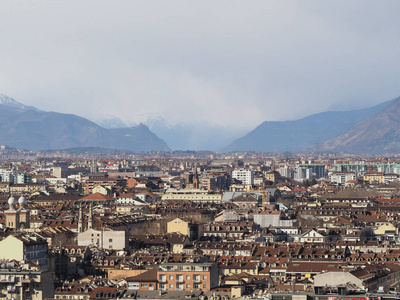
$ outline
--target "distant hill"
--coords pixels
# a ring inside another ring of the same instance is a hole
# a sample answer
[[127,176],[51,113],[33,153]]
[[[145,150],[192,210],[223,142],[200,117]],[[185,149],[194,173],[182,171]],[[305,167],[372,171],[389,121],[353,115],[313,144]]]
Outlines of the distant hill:
[[236,140],[221,150],[225,152],[234,151],[253,151],[276,152],[298,151],[316,144],[321,143],[338,135],[345,132],[355,125],[380,111],[389,105],[393,100],[371,107],[359,110],[347,111],[334,111],[324,112],[293,121],[266,121],[250,132],[243,137]]
[[400,97],[396,99],[388,106],[379,112],[362,121],[338,136],[328,140],[321,144],[311,147],[310,150],[320,152],[341,152],[359,154],[387,154],[400,153]]
[[5,144],[13,147],[34,150],[58,149],[82,147],[96,147],[122,149],[130,150],[136,152],[157,150],[158,151],[168,151],[169,148],[166,143],[149,130],[146,126],[142,124],[132,127],[120,129],[106,129],[86,119],[73,114],[65,114],[53,112],[46,112],[13,105],[8,105],[0,104],[0,144]]

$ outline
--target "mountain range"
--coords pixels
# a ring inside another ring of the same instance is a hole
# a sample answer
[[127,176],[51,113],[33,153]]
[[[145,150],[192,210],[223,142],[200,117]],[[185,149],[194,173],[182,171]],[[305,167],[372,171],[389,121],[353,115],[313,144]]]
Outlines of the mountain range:
[[130,151],[143,152],[156,150],[161,151],[168,151],[170,150],[167,144],[150,131],[148,127],[142,124],[132,127],[126,128],[106,129],[86,119],[73,114],[67,114],[41,111],[33,107],[26,106],[4,95],[0,95],[0,143],[14,147],[35,150],[61,149],[79,147],[99,147],[132,150]]
[[[375,115],[383,110],[397,100],[391,100],[371,107],[357,110],[347,111],[331,111],[315,114],[298,120],[290,121],[268,121],[264,122],[241,138],[234,141],[223,149],[224,152],[235,151],[246,151],[250,150],[268,152],[297,152],[306,149],[318,151],[329,148],[319,147],[309,148],[314,145],[323,143],[344,133],[352,128],[359,123]],[[341,149],[335,148],[336,151],[342,151]]]
[[400,152],[400,97],[390,103],[387,107],[375,114],[357,124],[345,132],[333,138],[328,140],[321,144],[312,146],[309,150],[319,152],[328,153],[326,152],[336,153],[341,152],[357,154],[391,154]]
[[[33,150],[51,150],[73,148],[81,149],[91,147],[96,151],[98,147],[108,149],[116,149],[137,152],[160,151],[171,151],[166,142],[158,137],[167,138],[174,150],[215,150],[232,139],[234,132],[207,124],[178,124],[171,126],[162,118],[148,120],[149,127],[143,124],[127,127],[118,117],[108,116],[101,119],[106,128],[77,115],[43,111],[31,106],[26,106],[5,95],[0,95],[0,144],[5,144],[12,147]],[[332,111],[324,112],[293,121],[267,121],[222,149],[223,152],[240,151],[284,152],[303,152],[373,154],[399,153],[400,145],[400,97],[368,108],[349,111]]]
[[[149,117],[142,122],[148,127],[148,128],[167,143],[172,150],[193,150],[197,151],[204,150],[218,151],[219,150],[230,142],[246,133],[246,130],[233,130],[232,128],[205,123],[172,123],[161,117]],[[131,121],[124,121],[117,117],[112,115],[104,115],[97,118],[93,121],[102,127],[109,129],[122,128],[136,125]]]

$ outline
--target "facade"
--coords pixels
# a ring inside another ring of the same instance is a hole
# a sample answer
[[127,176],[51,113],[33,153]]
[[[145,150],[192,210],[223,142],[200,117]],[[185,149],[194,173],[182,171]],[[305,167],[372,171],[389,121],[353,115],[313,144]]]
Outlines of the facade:
[[275,227],[292,227],[296,225],[297,225],[297,220],[286,220],[282,219],[282,213],[279,211],[266,211],[256,214],[254,214],[254,225],[260,228]]
[[25,299],[40,300],[54,297],[54,288],[53,275],[48,271],[33,270],[22,268],[11,268],[3,269],[0,269],[0,299]]
[[128,248],[128,239],[126,231],[116,231],[106,228],[99,230],[93,229],[89,229],[85,231],[78,234],[78,246],[85,246],[94,245],[98,247],[103,249],[107,249],[120,250]]
[[82,185],[85,193],[88,194],[92,193],[93,188],[97,186],[102,186],[112,188],[110,189],[117,188],[122,188],[122,189],[126,187],[126,179],[122,178],[97,177],[85,177],[85,181]]
[[253,184],[254,176],[254,175],[253,171],[245,169],[237,169],[232,171],[232,178],[236,179],[242,182],[242,184],[251,185]]
[[241,239],[248,235],[252,233],[253,222],[221,222],[219,223],[215,222],[210,224],[205,225],[204,232],[204,236],[213,237],[228,238]]
[[89,172],[89,169],[85,168],[69,168],[65,166],[58,166],[53,168],[53,176],[57,178],[66,178],[71,175],[75,175],[81,173],[85,173]]
[[25,194],[31,194],[35,192],[43,192],[47,191],[48,186],[44,184],[31,183],[21,184],[23,183],[19,184],[11,184],[9,187],[9,192],[12,194],[24,195]]
[[117,204],[130,205],[146,205],[146,202],[140,198],[132,194],[122,194],[117,197],[116,202]]
[[355,173],[357,177],[362,176],[368,171],[368,166],[365,164],[335,164],[333,168],[334,171],[343,172],[353,172]]
[[191,223],[193,222],[186,221],[180,218],[176,218],[166,223],[168,224],[167,225],[167,233],[179,233],[185,235],[186,235],[191,239],[197,239],[201,237],[202,236],[202,232],[201,227],[196,224]]
[[213,288],[218,286],[218,270],[216,264],[212,263],[166,263],[161,265],[158,274],[159,288],[160,290],[175,291],[192,291],[194,290],[209,291]]
[[303,242],[320,243],[325,242],[325,236],[313,229],[307,231],[301,235],[299,241],[305,243]]
[[31,179],[32,178],[25,173],[23,171],[22,173],[12,169],[0,169],[0,181],[3,182],[7,182],[11,183],[20,184],[28,183]]
[[285,165],[287,166],[280,167],[279,172],[282,177],[291,178],[292,178],[292,173],[289,166]]
[[222,194],[216,193],[211,193],[207,191],[203,190],[194,189],[192,190],[188,189],[180,190],[170,189],[166,191],[166,193],[162,196],[161,200],[165,201],[166,200],[186,200],[198,202],[221,202],[222,198]]
[[382,172],[386,174],[388,173],[399,174],[400,174],[400,164],[377,164],[377,170],[378,172]]
[[368,182],[370,184],[383,184],[384,182],[384,173],[382,172],[369,172],[364,175],[364,182]]
[[46,241],[36,236],[20,235],[10,235],[4,239],[0,243],[0,259],[11,260],[18,260],[16,261],[28,260],[32,261],[38,264],[42,270],[46,270],[48,267],[48,253],[47,255],[48,246]]
[[294,179],[297,180],[311,179],[313,178],[317,179],[326,177],[325,176],[325,165],[319,164],[299,164],[295,169]]
[[276,182],[281,179],[281,174],[279,172],[275,171],[267,171],[269,172],[264,172],[265,179],[266,179],[267,181]]
[[354,172],[333,172],[329,174],[329,178],[331,182],[340,185],[345,185],[346,182],[350,180],[356,180],[356,176]]

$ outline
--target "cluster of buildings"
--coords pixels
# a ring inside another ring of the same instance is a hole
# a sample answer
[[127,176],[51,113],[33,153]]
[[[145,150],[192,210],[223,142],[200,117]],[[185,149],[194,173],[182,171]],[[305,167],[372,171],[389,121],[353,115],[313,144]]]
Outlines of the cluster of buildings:
[[0,174],[24,174],[24,182],[2,181],[0,185],[0,299],[257,299],[308,299],[331,300],[332,295],[356,295],[367,298],[371,295],[386,295],[400,290],[400,216],[400,193],[396,158],[376,157],[307,157],[278,155],[269,157],[246,154],[181,154],[177,157],[154,156],[148,157],[40,157],[31,155],[26,159],[0,161]]

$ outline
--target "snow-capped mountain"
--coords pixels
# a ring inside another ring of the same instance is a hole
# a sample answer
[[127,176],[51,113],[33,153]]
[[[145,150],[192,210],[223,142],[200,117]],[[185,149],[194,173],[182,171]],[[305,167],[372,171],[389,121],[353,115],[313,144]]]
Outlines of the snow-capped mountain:
[[137,124],[127,124],[119,118],[113,115],[108,114],[100,117],[94,120],[93,121],[100,126],[104,128],[109,129],[122,128],[135,126]]
[[27,106],[3,94],[0,94],[0,104],[11,107],[27,111],[32,110],[38,112],[44,112],[32,106]]
[[106,129],[85,118],[72,114],[66,114],[54,112],[46,112],[21,104],[9,97],[1,95],[0,110],[0,143],[13,147],[34,150],[64,149],[68,148],[97,147],[129,150],[137,152],[158,151],[168,151],[170,150],[167,144],[159,138],[144,125],[125,128]]

